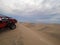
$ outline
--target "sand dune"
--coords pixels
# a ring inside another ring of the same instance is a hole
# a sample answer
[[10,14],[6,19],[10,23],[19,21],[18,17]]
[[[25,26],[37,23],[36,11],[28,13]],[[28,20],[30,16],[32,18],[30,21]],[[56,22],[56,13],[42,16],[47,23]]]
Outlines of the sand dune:
[[2,33],[0,33],[0,45],[60,45],[60,24],[40,24],[26,23],[17,23],[17,28],[14,30],[6,31]]

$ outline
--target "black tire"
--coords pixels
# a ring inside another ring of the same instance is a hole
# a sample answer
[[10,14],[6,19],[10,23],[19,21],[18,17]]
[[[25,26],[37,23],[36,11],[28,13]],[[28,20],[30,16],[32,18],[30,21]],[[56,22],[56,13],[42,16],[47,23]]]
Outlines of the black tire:
[[12,30],[16,29],[16,25],[15,24],[11,24],[9,28]]

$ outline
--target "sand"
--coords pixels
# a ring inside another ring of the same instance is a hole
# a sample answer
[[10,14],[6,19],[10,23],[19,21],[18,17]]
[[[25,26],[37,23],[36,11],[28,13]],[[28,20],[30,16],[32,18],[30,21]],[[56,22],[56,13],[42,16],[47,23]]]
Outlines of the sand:
[[0,45],[60,45],[60,25],[58,24],[39,24],[25,23],[17,23],[17,28],[15,30],[11,30],[5,31],[1,33],[0,34]]

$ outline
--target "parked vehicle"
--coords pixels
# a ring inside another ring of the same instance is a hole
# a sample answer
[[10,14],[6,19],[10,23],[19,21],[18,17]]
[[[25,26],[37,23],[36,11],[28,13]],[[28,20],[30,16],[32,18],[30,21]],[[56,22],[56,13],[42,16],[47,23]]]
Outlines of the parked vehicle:
[[17,20],[11,17],[5,16],[0,14],[0,29],[3,28],[7,27],[13,30],[14,28],[15,30],[16,26],[15,24],[17,23]]

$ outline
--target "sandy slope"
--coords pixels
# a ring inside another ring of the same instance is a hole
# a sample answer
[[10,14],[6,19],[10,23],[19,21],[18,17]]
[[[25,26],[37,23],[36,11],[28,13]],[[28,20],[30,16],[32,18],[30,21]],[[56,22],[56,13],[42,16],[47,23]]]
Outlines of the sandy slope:
[[[17,25],[17,29],[9,31],[4,32],[0,34],[0,45],[60,45],[60,36],[59,38],[60,33],[58,33],[58,34],[51,30],[51,32],[49,29],[49,32],[47,28],[46,31],[41,31],[42,29],[39,30],[35,29],[37,27],[33,28],[29,28],[25,26],[22,24],[18,23]],[[43,27],[43,26],[42,25],[42,27]],[[44,28],[45,30],[45,27]],[[57,31],[56,30],[56,32],[57,32]],[[59,31],[58,30],[58,32],[59,32]],[[52,33],[53,32],[55,33]]]

